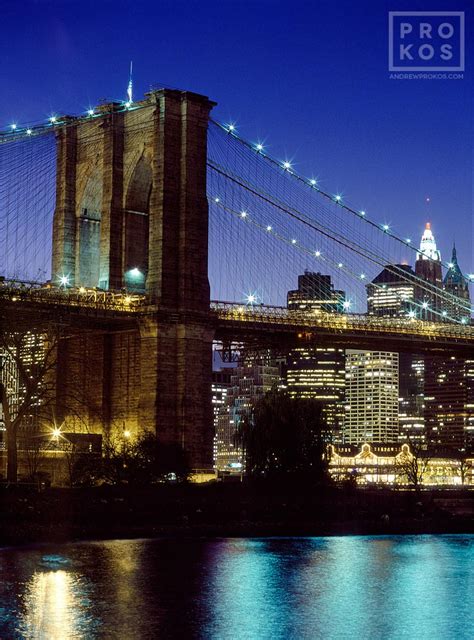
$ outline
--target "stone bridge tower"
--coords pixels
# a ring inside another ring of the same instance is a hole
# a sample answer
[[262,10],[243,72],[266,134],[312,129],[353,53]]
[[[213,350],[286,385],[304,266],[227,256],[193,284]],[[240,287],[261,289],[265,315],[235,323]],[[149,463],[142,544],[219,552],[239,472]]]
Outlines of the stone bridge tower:
[[[88,419],[90,430],[128,431],[153,430],[162,442],[178,442],[184,446],[193,468],[212,468],[212,415],[210,397],[212,331],[209,325],[208,240],[208,208],[206,190],[207,131],[209,114],[214,104],[205,97],[188,92],[163,89],[147,94],[146,99],[126,109],[119,103],[100,105],[91,117],[67,120],[57,133],[58,157],[55,213],[53,227],[52,279],[66,276],[70,285],[145,293],[150,301],[149,312],[138,320],[135,332],[121,333],[113,330],[101,337],[93,337],[94,347],[69,341],[59,362],[58,383],[65,393],[83,375],[82,384],[90,386],[97,417]],[[87,373],[84,362],[74,374],[72,351],[85,353],[89,350],[94,352],[94,371]]]

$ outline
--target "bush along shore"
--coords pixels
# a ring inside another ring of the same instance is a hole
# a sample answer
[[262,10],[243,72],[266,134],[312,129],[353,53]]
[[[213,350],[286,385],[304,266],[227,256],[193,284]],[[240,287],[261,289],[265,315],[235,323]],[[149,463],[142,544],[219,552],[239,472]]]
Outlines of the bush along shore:
[[328,486],[278,485],[267,483],[215,483],[199,485],[186,483],[140,486],[107,486],[69,489],[49,488],[42,491],[20,486],[0,488],[0,546],[7,546],[43,542],[60,542],[91,539],[175,536],[302,536],[374,534],[474,533],[474,490],[405,491]]

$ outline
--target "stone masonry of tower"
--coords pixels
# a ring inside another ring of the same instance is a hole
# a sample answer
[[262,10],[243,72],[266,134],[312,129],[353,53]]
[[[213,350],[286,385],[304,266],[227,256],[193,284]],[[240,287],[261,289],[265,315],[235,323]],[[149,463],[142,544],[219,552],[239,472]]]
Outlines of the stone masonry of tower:
[[187,92],[163,89],[152,93],[128,110],[115,103],[98,106],[90,119],[68,119],[57,135],[58,158],[57,163],[56,206],[53,225],[52,279],[67,276],[70,286],[139,292],[148,295],[149,312],[141,317],[131,329],[121,330],[112,323],[109,330],[84,335],[64,341],[58,360],[57,374],[59,406],[61,397],[73,397],[78,386],[88,396],[87,409],[82,402],[62,416],[65,431],[85,430],[113,437],[126,430],[135,435],[145,430],[154,431],[161,442],[182,444],[194,469],[212,469],[211,363],[213,331],[209,321],[210,294],[207,269],[208,249],[208,207],[206,191],[207,130],[209,114],[214,104],[205,97]]

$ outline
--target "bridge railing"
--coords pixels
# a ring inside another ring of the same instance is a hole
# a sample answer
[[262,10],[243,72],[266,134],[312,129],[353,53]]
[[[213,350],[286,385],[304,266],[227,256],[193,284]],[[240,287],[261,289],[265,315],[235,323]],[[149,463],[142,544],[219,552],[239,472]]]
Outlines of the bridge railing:
[[133,312],[139,310],[145,302],[146,296],[122,291],[106,291],[94,288],[78,287],[59,287],[48,283],[28,282],[16,280],[0,279],[0,298],[9,300],[11,302],[27,302],[52,305],[68,306],[126,312]]
[[303,311],[274,306],[260,305],[246,305],[229,302],[211,301],[211,309],[222,319],[253,323],[266,323],[313,329],[318,327],[332,329],[336,331],[352,331],[383,333],[392,333],[423,336],[428,337],[440,337],[453,339],[474,340],[474,327],[469,325],[426,321],[413,318],[393,317],[381,317],[358,314],[348,314],[330,313],[318,310]]

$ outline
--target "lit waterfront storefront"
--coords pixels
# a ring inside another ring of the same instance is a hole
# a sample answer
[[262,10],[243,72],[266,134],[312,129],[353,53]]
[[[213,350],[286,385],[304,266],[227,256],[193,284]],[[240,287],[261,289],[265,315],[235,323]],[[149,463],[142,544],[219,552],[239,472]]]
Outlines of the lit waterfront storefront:
[[366,443],[358,447],[347,445],[334,446],[330,444],[328,448],[329,470],[330,476],[337,481],[342,481],[352,479],[361,485],[394,485],[402,487],[421,485],[425,487],[467,486],[474,487],[474,478],[473,474],[474,456],[466,457],[462,455],[434,453],[431,455],[426,451],[411,450],[409,444],[397,445],[383,444],[379,445]]

